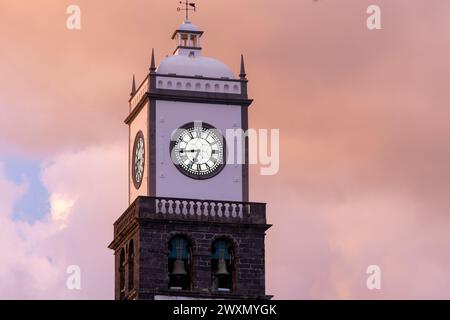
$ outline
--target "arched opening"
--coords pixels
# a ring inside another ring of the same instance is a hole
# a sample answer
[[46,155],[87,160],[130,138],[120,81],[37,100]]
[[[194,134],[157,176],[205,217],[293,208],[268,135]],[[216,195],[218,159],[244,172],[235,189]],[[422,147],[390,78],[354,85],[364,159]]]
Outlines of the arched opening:
[[119,281],[120,295],[121,299],[124,298],[125,294],[125,251],[123,248],[120,253],[119,264]]
[[189,290],[191,286],[191,246],[188,240],[181,236],[176,236],[171,239],[169,243],[169,259],[168,263],[169,281],[169,290]]
[[211,265],[212,269],[212,276],[213,290],[223,292],[229,292],[233,291],[235,285],[234,281],[235,275],[234,258],[234,254],[233,243],[228,239],[224,238],[220,238],[213,242],[212,247]]
[[128,290],[130,290],[134,289],[134,256],[135,258],[134,249],[134,244],[133,240],[131,240],[129,245],[128,260]]

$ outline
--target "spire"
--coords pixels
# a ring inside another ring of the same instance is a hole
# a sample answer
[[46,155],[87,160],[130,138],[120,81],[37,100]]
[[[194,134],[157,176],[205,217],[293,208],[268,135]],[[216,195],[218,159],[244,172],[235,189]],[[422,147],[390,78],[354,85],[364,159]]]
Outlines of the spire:
[[245,67],[245,63],[243,54],[241,54],[241,60],[240,75],[239,74],[241,80],[242,79],[246,79],[247,73],[246,75]]
[[129,95],[133,96],[134,96],[134,95],[136,92],[136,87],[135,76],[133,73],[132,87],[131,94]]
[[155,73],[156,69],[155,63],[154,48],[152,50],[151,62],[150,71],[151,73]]

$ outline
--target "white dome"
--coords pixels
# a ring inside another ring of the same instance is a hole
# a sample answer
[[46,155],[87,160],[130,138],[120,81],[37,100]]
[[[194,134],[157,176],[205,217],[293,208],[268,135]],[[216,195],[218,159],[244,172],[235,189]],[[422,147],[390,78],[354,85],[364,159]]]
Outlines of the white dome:
[[215,78],[226,78],[235,79],[234,75],[230,68],[223,63],[215,59],[201,56],[191,57],[184,55],[175,55],[167,58],[162,61],[157,70],[157,73],[162,74],[173,74],[185,76],[199,76]]
[[198,27],[190,22],[191,21],[186,20],[179,28],[178,30],[183,31],[199,32],[200,31]]

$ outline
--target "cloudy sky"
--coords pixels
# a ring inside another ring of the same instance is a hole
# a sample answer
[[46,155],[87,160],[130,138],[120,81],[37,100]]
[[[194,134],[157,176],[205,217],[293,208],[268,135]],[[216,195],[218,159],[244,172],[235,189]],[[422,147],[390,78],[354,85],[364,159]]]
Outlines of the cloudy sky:
[[[199,10],[192,20],[206,32],[203,41],[204,54],[222,60],[238,73],[240,53],[245,53],[250,94],[255,100],[250,113],[250,124],[252,128],[281,129],[281,170],[274,176],[261,176],[258,165],[251,168],[251,200],[268,202],[268,221],[274,224],[267,237],[267,292],[279,299],[344,298],[450,298],[450,108],[450,2],[439,0],[226,0],[198,0]],[[0,255],[0,298],[113,299],[113,254],[107,247],[112,238],[112,224],[127,206],[127,129],[123,121],[127,115],[132,73],[140,80],[146,76],[152,47],[159,62],[175,48],[169,37],[182,21],[182,15],[176,12],[177,1],[157,0],[76,0],[0,0],[0,240],[3,246]],[[66,9],[71,4],[79,4],[82,14],[82,30],[70,32],[66,27]],[[66,287],[66,267],[79,264],[82,271],[82,291],[69,291]],[[366,289],[366,267],[376,264],[382,269],[382,288],[376,292]],[[382,30],[368,31],[366,8],[377,3],[382,9]]]

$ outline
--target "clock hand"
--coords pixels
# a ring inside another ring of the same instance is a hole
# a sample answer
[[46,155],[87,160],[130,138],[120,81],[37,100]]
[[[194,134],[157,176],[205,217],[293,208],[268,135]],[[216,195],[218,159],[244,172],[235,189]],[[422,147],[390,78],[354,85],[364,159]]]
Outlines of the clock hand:
[[199,148],[197,151],[196,149],[196,155],[194,159],[194,163],[197,163],[198,161],[198,157],[201,151]]

